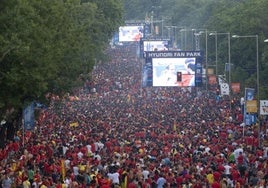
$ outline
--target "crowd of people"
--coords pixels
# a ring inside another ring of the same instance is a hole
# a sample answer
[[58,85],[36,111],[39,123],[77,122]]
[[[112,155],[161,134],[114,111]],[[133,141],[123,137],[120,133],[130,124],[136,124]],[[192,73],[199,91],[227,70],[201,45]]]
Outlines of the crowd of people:
[[267,130],[263,129],[259,132],[256,126],[239,126],[242,122],[241,115],[242,111],[240,105],[230,107],[224,99],[216,100],[215,94],[201,88],[157,87],[143,88],[141,82],[141,67],[144,60],[136,56],[136,47],[130,45],[108,49],[110,61],[96,64],[92,73],[92,79],[74,96],[66,96],[61,99],[53,96],[51,104],[48,108],[41,111],[34,130],[27,132],[19,131],[14,138],[0,152],[0,169],[1,187],[5,188],[14,187],[30,187],[39,188],[53,187],[57,188],[92,187],[108,188],[112,187],[133,188],[158,188],[167,187],[182,188],[186,187],[197,188],[254,187],[263,188],[268,186],[268,150],[266,146],[259,144],[259,138],[266,139]]

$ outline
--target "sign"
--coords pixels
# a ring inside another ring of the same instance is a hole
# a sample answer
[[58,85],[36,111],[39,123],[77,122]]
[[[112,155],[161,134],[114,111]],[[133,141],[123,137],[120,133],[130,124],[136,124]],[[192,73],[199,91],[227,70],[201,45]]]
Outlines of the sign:
[[214,73],[214,69],[210,68],[207,69],[207,74],[209,75],[213,75]]
[[209,82],[210,85],[214,85],[217,84],[217,79],[216,75],[210,75],[208,76]]
[[221,95],[229,95],[230,91],[229,90],[229,85],[226,83],[222,83],[221,85],[220,83]]
[[240,83],[231,83],[231,85],[232,93],[236,94],[240,93]]
[[268,115],[268,100],[260,100],[260,115]]
[[246,103],[246,112],[249,113],[257,113],[257,100],[247,100]]
[[257,121],[256,115],[252,114],[247,114],[246,113],[245,118],[244,122],[245,120],[245,125],[251,125],[256,123]]

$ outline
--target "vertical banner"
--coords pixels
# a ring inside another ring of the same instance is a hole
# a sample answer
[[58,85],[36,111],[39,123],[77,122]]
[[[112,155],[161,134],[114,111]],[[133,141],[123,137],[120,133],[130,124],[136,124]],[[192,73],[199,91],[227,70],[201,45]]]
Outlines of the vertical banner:
[[256,115],[252,114],[246,114],[244,120],[245,118],[245,125],[251,125],[256,123],[256,119],[257,119]]
[[260,100],[260,115],[268,115],[268,100]]
[[34,128],[35,123],[34,116],[34,108],[35,106],[33,101],[31,104],[30,104],[25,108],[24,108],[23,112],[24,128],[26,130],[33,130]]
[[236,94],[240,93],[240,83],[231,83],[231,87],[232,93]]
[[221,83],[220,85],[221,95],[229,95],[230,93],[229,84],[227,83]]
[[253,88],[245,88],[245,99],[246,101],[250,101],[254,99],[254,95],[255,91]]
[[253,88],[245,88],[245,102],[246,104],[244,106],[244,121],[245,125],[250,125],[256,123],[256,119],[254,114],[248,114],[247,105],[246,106],[247,102],[249,105],[248,101],[250,101],[254,100],[255,89]]
[[216,85],[217,83],[217,79],[216,75],[210,75],[208,76],[209,84],[210,85]]
[[64,180],[66,175],[66,171],[65,166],[64,159],[61,159],[61,163],[60,161],[61,165],[61,171],[62,179]]

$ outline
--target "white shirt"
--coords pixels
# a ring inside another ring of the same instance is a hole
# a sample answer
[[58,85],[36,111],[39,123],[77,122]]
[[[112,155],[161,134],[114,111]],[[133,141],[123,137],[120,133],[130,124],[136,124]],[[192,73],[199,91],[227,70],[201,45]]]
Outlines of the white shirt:
[[142,173],[143,177],[145,180],[148,179],[150,172],[147,170],[143,170]]
[[224,165],[225,170],[224,173],[224,174],[229,175],[230,173],[230,171],[232,167],[229,165],[228,164]]
[[79,168],[76,166],[73,167],[73,172],[76,177],[79,173]]
[[109,178],[110,180],[111,178],[112,183],[115,184],[119,184],[119,173],[117,172],[113,173],[109,173],[107,174]]

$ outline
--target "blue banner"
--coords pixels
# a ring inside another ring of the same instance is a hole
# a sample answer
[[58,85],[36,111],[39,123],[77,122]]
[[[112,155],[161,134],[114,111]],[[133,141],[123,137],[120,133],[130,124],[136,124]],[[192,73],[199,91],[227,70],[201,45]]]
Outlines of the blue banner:
[[24,107],[23,113],[24,125],[24,129],[27,130],[33,130],[34,128],[35,122],[34,118],[35,120],[34,115],[34,110],[35,106],[33,101],[30,105],[25,108]]
[[245,125],[251,125],[256,123],[256,119],[257,119],[255,114],[246,114],[245,117]]
[[246,88],[245,91],[245,99],[246,101],[250,101],[254,99],[254,95],[255,91],[253,88]]
[[[246,104],[242,105],[244,106],[244,121],[245,125],[249,125],[257,123],[256,122],[256,115],[252,114],[247,114]],[[254,100],[255,89],[251,88],[245,88],[245,102],[248,101]]]

